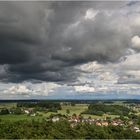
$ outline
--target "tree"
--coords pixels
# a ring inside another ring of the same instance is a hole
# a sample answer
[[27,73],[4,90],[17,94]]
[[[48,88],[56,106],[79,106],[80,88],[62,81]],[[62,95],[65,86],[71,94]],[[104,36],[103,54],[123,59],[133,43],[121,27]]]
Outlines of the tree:
[[75,106],[75,102],[74,104],[72,101],[71,106]]
[[3,109],[0,111],[0,115],[4,115],[9,114],[9,110],[7,109]]
[[68,108],[66,111],[67,114],[70,114],[70,110]]
[[13,113],[17,115],[19,115],[23,113],[21,109],[20,108],[16,108]]

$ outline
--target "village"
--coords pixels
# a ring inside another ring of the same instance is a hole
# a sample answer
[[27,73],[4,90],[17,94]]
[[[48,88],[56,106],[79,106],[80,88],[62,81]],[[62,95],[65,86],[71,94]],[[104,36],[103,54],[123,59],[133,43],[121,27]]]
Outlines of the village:
[[98,118],[95,119],[90,117],[86,118],[82,117],[81,115],[77,116],[78,115],[74,114],[71,116],[66,116],[58,114],[59,115],[53,115],[46,119],[47,121],[51,121],[55,123],[56,122],[63,120],[65,120],[69,121],[71,125],[69,126],[74,127],[79,124],[86,123],[92,125],[100,126],[104,127],[113,126],[121,126],[125,128],[125,127],[128,128],[128,127],[132,130],[136,132],[140,132],[140,128],[131,121],[130,120],[126,122],[127,121],[124,121],[119,118],[110,119],[106,118],[102,119]]
[[[108,114],[107,116],[106,114],[104,118],[93,118],[89,116],[90,117],[83,117],[82,115],[78,115],[74,114],[70,115],[54,114],[53,113],[45,119],[46,121],[56,123],[54,122],[58,122],[64,120],[65,120],[69,122],[71,127],[74,127],[79,124],[86,123],[92,125],[100,126],[104,127],[113,126],[121,126],[125,128],[129,128],[128,127],[132,130],[136,132],[140,132],[140,129],[138,125],[133,122],[133,121],[129,119],[124,119],[123,117],[123,121],[120,117],[113,118],[113,119],[109,117],[108,118]],[[34,112],[33,109],[27,109],[23,110],[25,114],[26,114],[30,116],[34,117],[40,114]]]

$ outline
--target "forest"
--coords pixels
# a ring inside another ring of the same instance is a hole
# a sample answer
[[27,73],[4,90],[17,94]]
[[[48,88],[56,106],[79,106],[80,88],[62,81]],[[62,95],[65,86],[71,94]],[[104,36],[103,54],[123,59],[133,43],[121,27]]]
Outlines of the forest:
[[33,120],[31,121],[26,121],[8,122],[0,121],[0,138],[7,139],[39,139],[74,139],[72,138],[77,139],[75,138],[82,139],[127,139],[136,139],[140,138],[140,133],[137,133],[127,128],[124,128],[120,126],[113,126],[103,127],[94,125],[90,125],[85,123],[84,124],[80,123],[74,127],[71,127],[69,122],[65,120],[63,120],[54,123],[45,121],[37,121]]
[[41,101],[39,102],[23,102],[17,103],[17,107],[24,107],[28,108],[33,107],[41,107],[50,109],[53,108],[58,109],[56,110],[61,110],[61,107],[60,103],[56,102],[51,102]]
[[124,106],[119,105],[115,105],[111,104],[113,105],[101,104],[90,104],[87,110],[82,113],[83,114],[87,114],[100,115],[104,115],[102,114],[106,113],[114,115],[119,115],[128,116],[128,115],[130,111],[134,113],[134,110],[128,108]]

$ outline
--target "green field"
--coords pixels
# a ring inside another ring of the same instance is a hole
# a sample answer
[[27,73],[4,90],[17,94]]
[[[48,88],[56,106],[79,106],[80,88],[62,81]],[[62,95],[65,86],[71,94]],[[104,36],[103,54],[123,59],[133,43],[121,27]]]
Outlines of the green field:
[[[27,114],[17,115],[10,114],[8,115],[0,115],[0,119],[3,120],[17,121],[22,120],[29,120],[29,121],[33,119],[38,120],[43,120],[41,119],[49,117],[52,114],[58,114],[58,113],[64,115],[69,115],[76,114],[78,115],[85,111],[88,107],[88,104],[76,104],[75,106],[67,105],[62,105],[62,110],[58,110],[58,112],[56,113],[54,112],[38,112],[39,116],[28,116]],[[111,117],[112,119],[116,117],[120,117],[117,115],[109,115],[105,114],[102,116],[93,115],[87,114],[82,114],[83,117],[88,118],[88,117],[95,118],[95,119],[98,118],[102,119],[107,117]],[[6,103],[8,104],[0,104],[1,109],[2,108],[5,107],[7,108],[16,107],[16,104],[14,103],[8,103],[10,104]],[[67,110],[69,110],[69,114],[67,114]]]
[[74,106],[66,105],[62,105],[62,110],[61,110],[57,112],[65,115],[67,114],[66,112],[67,108],[70,112],[69,115],[75,114],[74,113],[78,115],[82,112],[86,110],[88,107],[88,105],[86,104],[77,104]]
[[[49,113],[41,112],[37,112],[40,114],[44,117],[47,117],[51,115],[52,114],[58,114],[58,113],[63,115],[71,115],[75,114],[78,115],[84,111],[88,108],[88,105],[86,104],[76,104],[75,106],[67,105],[62,105],[62,110],[58,110],[58,112],[56,113],[54,112],[47,112]],[[67,109],[71,112],[68,114],[67,113],[66,111]]]
[[[70,112],[68,115],[70,115],[74,114],[74,113],[78,115],[82,112],[86,110],[88,107],[88,105],[86,104],[76,104],[75,106],[67,105],[62,105],[62,110],[60,110],[56,113],[52,112],[46,112],[48,113],[44,112],[39,112],[37,113],[41,115],[39,116],[34,116],[34,117],[26,115],[27,114],[19,115],[10,115],[12,114],[6,115],[0,115],[0,119],[3,120],[17,121],[22,120],[30,120],[35,119],[35,120],[37,119],[42,120],[40,119],[46,118],[52,114],[57,114],[59,113],[63,115],[67,115],[66,111],[68,108]],[[7,108],[16,107],[16,104],[11,103],[7,104],[9,103],[5,104],[0,104],[0,107],[3,108]]]
[[35,120],[41,120],[45,117],[41,116],[34,116],[36,117],[29,116],[25,115],[27,114],[19,115],[14,115],[8,114],[10,115],[0,115],[0,120],[9,121],[15,121],[26,120],[30,121],[34,119]]
[[3,108],[11,108],[16,107],[17,103],[0,103],[0,109]]

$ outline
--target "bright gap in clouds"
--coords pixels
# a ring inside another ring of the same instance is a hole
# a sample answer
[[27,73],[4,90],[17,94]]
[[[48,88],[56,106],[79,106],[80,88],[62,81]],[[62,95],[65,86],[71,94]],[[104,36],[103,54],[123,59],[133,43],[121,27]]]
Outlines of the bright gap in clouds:
[[98,14],[98,10],[90,9],[89,8],[86,12],[85,17],[85,19],[94,19],[94,17]]
[[140,37],[139,36],[135,36],[131,39],[132,45],[132,47],[136,49],[140,49]]

